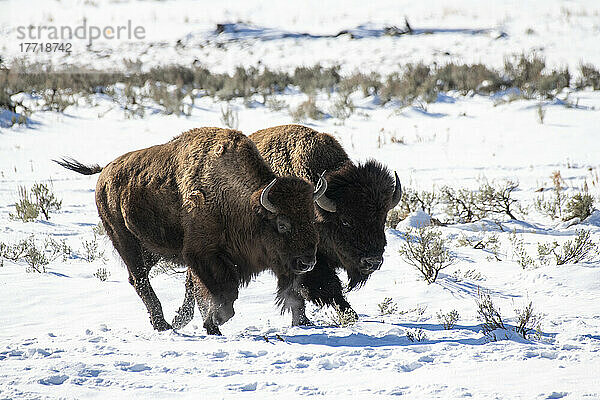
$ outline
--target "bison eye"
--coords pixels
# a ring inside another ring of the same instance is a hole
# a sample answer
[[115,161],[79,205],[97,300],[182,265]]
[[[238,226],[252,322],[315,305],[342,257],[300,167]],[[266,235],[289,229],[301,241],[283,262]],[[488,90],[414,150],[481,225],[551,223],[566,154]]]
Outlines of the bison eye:
[[341,223],[343,227],[348,228],[352,227],[351,226],[351,223],[347,220],[345,219],[341,219]]
[[279,233],[284,233],[288,232],[291,228],[291,223],[284,217],[279,217],[277,220],[277,228]]

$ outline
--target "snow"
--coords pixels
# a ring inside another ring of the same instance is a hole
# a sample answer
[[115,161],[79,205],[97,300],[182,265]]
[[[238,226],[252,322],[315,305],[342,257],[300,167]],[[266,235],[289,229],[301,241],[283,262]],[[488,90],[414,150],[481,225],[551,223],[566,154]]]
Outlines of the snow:
[[[598,206],[600,93],[586,90],[568,94],[579,106],[571,109],[556,101],[542,103],[547,112],[544,124],[537,122],[537,100],[498,101],[508,92],[489,97],[446,93],[425,108],[380,107],[373,97],[352,96],[359,111],[344,123],[332,118],[308,123],[313,128],[336,135],[355,161],[373,157],[397,171],[404,188],[435,191],[445,185],[475,189],[483,181],[519,180],[515,197],[530,210],[527,215],[497,224],[490,219],[440,228],[458,262],[444,270],[431,286],[397,253],[404,242],[403,231],[429,216],[419,211],[386,233],[388,242],[382,268],[360,289],[347,295],[360,317],[358,324],[344,328],[330,327],[327,310],[308,307],[315,327],[290,327],[291,315],[280,315],[274,301],[275,279],[262,274],[240,291],[235,316],[222,327],[223,337],[207,336],[198,315],[184,330],[159,333],[152,330],[144,306],[127,280],[127,271],[105,237],[98,239],[105,258],[87,262],[81,258],[83,242],[93,240],[92,228],[99,222],[94,202],[95,176],[85,177],[63,169],[50,161],[64,155],[103,165],[123,153],[166,141],[183,131],[196,126],[220,126],[220,103],[207,98],[197,99],[191,118],[150,114],[143,119],[128,119],[101,95],[88,104],[68,107],[65,113],[35,112],[30,127],[0,125],[0,243],[14,243],[33,234],[41,242],[47,236],[67,242],[79,256],[51,262],[45,274],[27,273],[25,263],[5,260],[0,270],[0,398],[271,398],[315,396],[330,398],[382,398],[399,394],[412,398],[600,398],[600,261],[521,268],[512,252],[511,231],[523,239],[525,248],[535,260],[539,243],[572,241],[577,229],[588,229],[596,243],[600,242],[600,211],[572,226],[543,216],[532,207],[538,195],[550,199],[553,171],[560,171],[567,194],[577,193],[586,183]],[[95,54],[76,42],[73,56],[38,54],[27,59],[73,62],[98,68],[122,68],[124,58],[143,60],[145,68],[172,61],[187,65],[197,58],[214,71],[231,71],[238,65],[255,65],[259,60],[268,67],[290,69],[298,65],[341,63],[343,73],[355,70],[388,72],[409,61],[444,61],[479,62],[500,68],[506,56],[535,49],[546,57],[549,65],[567,65],[574,71],[581,60],[600,65],[597,47],[600,9],[596,1],[481,2],[475,1],[399,3],[387,0],[365,10],[364,2],[292,3],[156,1],[32,1],[24,12],[19,1],[2,2],[0,50],[8,62],[19,56],[13,27],[30,23],[79,24],[84,16],[96,24],[121,23],[129,18],[146,27],[148,38],[140,42],[97,43]],[[19,186],[50,181],[63,206],[49,221],[22,222],[11,219]],[[275,112],[256,104],[250,109],[237,99],[231,105],[239,112],[240,130],[248,134],[262,128],[291,122],[287,111]],[[184,298],[183,275],[158,274],[151,279],[169,321]],[[494,331],[496,342],[482,332],[475,301],[482,292],[490,293],[508,328]],[[530,302],[543,317],[540,332],[524,339],[514,332],[516,313]],[[389,37],[379,34],[384,25],[403,26],[405,14],[414,28],[444,30],[431,35]],[[500,262],[493,259],[489,250],[458,246],[461,235],[480,239],[498,234]],[[436,314],[457,309],[461,316],[454,329],[444,330]],[[216,23],[238,23],[247,32],[214,36]],[[402,312],[381,316],[377,304],[389,296]],[[302,37],[297,34],[334,35],[342,29],[352,29],[363,38]],[[293,106],[307,97],[292,92],[279,96]],[[320,93],[316,104],[326,111],[332,100]],[[100,267],[111,273],[105,283],[93,276]],[[411,342],[408,335],[422,331],[426,337],[422,342]],[[185,49],[175,47],[176,39],[184,39]]]
[[418,210],[406,216],[406,218],[399,222],[395,229],[401,231],[406,231],[412,228],[422,228],[431,225],[431,216],[423,211],[422,210]]

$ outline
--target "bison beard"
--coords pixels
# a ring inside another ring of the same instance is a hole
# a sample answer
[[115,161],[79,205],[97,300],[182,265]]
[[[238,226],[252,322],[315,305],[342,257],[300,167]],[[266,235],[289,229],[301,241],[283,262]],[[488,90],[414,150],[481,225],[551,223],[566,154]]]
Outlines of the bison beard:
[[401,194],[401,188],[397,175],[392,175],[389,170],[373,159],[357,166],[350,159],[339,143],[331,136],[300,125],[284,125],[258,131],[250,136],[267,162],[277,174],[296,176],[315,183],[322,171],[327,171],[328,190],[317,202],[317,223],[320,239],[317,254],[317,263],[315,269],[299,278],[300,292],[305,299],[320,305],[337,305],[343,310],[352,310],[342,291],[342,285],[335,269],[345,269],[349,279],[349,289],[359,287],[365,283],[371,274],[381,266],[383,253],[386,243],[384,229],[387,212],[398,204]]
[[298,178],[277,178],[259,154],[254,144],[240,132],[217,128],[201,128],[188,131],[165,144],[125,154],[103,168],[96,165],[88,167],[73,160],[56,161],[62,166],[86,175],[101,172],[96,187],[96,202],[101,220],[112,242],[128,268],[129,280],[147,308],[152,325],[157,331],[172,328],[165,320],[160,302],[150,284],[148,274],[152,266],[162,257],[188,266],[185,301],[173,323],[175,327],[183,326],[193,317],[193,304],[197,301],[208,334],[220,334],[219,327],[234,315],[233,303],[237,298],[240,285],[246,284],[257,274],[266,269],[272,270],[278,279],[278,295],[283,307],[292,311],[294,322],[303,323],[304,304],[298,291],[298,277],[314,268],[318,236],[314,223],[314,202],[328,188],[322,179],[316,194],[308,182]]

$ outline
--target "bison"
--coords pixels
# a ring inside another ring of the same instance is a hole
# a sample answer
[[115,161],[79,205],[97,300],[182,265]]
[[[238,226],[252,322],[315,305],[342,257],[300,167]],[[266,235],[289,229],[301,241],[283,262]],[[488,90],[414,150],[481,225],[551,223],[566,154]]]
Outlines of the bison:
[[219,327],[234,315],[233,303],[237,299],[239,287],[264,270],[271,269],[278,279],[278,299],[285,310],[291,310],[294,321],[302,322],[304,302],[298,291],[298,278],[315,267],[318,234],[315,224],[315,202],[326,191],[327,183],[319,177],[316,191],[308,181],[295,177],[277,177],[260,155],[254,143],[239,131],[217,128],[200,128],[187,131],[166,143],[122,155],[103,168],[97,165],[87,166],[72,159],[57,161],[62,166],[82,174],[89,175],[101,172],[97,182],[95,195],[99,215],[108,235],[127,267],[131,283],[147,308],[152,326],[159,331],[170,329],[171,325],[165,321],[161,304],[150,284],[147,273],[161,257],[188,266],[186,305],[174,319],[173,326],[180,327],[192,318],[195,297],[204,319],[204,326],[209,334],[220,334]]
[[326,176],[328,187],[324,195],[317,201],[318,227],[320,238],[317,254],[317,263],[314,269],[300,278],[301,292],[305,299],[321,305],[335,305],[356,315],[343,295],[341,282],[335,271],[339,268],[346,270],[349,280],[349,290],[358,287],[365,283],[371,274],[380,268],[386,243],[384,228],[387,213],[399,203],[401,196],[401,185],[397,174],[392,175],[388,169],[373,159],[361,164],[354,164],[339,143],[331,136],[301,125],[283,125],[257,131],[249,137],[255,142],[261,154],[277,174],[296,176],[317,183],[323,171],[327,171]]

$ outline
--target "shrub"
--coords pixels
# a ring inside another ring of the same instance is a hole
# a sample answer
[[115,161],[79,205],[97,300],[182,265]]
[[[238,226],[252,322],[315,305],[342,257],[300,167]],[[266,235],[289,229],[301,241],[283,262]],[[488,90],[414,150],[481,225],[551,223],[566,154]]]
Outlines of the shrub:
[[403,191],[401,198],[400,208],[405,215],[414,212],[418,210],[422,210],[432,216],[433,209],[440,201],[438,194],[434,191],[422,191],[418,192],[410,188],[403,189]]
[[31,272],[46,273],[46,267],[49,263],[51,261],[47,258],[42,249],[37,248],[34,241],[32,239],[28,246],[26,251],[22,258],[28,265],[27,272]]
[[342,120],[344,120],[350,117],[354,111],[355,107],[351,99],[347,97],[339,97],[334,101],[332,106],[329,111],[329,114],[333,117]]
[[55,87],[52,87],[47,89],[40,92],[41,97],[45,105],[45,109],[58,112],[64,112],[66,108],[72,105],[76,104],[76,102],[73,95],[73,91],[70,89],[63,89]]
[[402,74],[400,73],[393,73],[388,76],[381,90],[381,94],[382,102],[385,103],[395,98],[407,105],[411,104],[416,100],[424,101],[428,103],[436,100],[438,91],[436,87],[437,80],[430,67],[422,63],[416,64],[407,64]]
[[385,226],[389,228],[395,229],[395,228],[399,222],[403,219],[404,215],[400,210],[396,209],[393,209],[388,212],[386,219]]
[[309,99],[301,104],[296,108],[290,111],[290,115],[294,122],[301,122],[307,119],[319,120],[324,118],[324,113],[316,107],[316,103],[314,97],[309,97]]
[[[165,84],[158,82],[153,83],[149,85],[149,95],[155,103],[159,104],[163,108],[163,112],[168,115],[174,114],[178,115],[191,115],[191,107],[185,108],[184,100],[188,95],[187,90],[182,86],[182,82],[180,80],[175,82],[175,87],[169,87]],[[135,114],[143,117],[143,106],[140,105],[140,101],[133,94],[131,104],[138,106],[137,108],[133,107],[131,108],[137,111]],[[193,99],[193,96],[189,96]]]
[[145,115],[145,109],[143,102],[145,97],[149,97],[158,104],[163,106],[165,110],[168,114],[175,112],[173,109],[178,107],[171,104],[168,93],[163,86],[158,87],[156,83],[149,85],[147,93],[140,88],[134,87],[131,83],[127,83],[122,91],[121,102],[125,117],[128,119],[135,118],[143,118]]
[[93,275],[101,281],[107,281],[110,276],[110,272],[104,268],[99,268]]
[[392,298],[386,297],[382,302],[378,304],[380,315],[390,315],[395,313],[399,310],[398,309],[397,303],[392,300]]
[[278,72],[272,71],[266,68],[259,74],[257,69],[257,75],[254,79],[254,83],[256,87],[257,92],[263,96],[263,104],[267,104],[267,97],[274,94],[283,92],[283,90],[291,84],[291,77],[285,72]]
[[16,215],[9,215],[14,219],[18,219],[27,222],[35,220],[41,212],[46,220],[48,220],[51,212],[60,210],[63,201],[57,199],[51,189],[45,184],[37,183],[33,185],[30,194],[24,186],[20,186],[18,190],[19,200],[15,205]]
[[67,244],[65,240],[57,241],[52,238],[53,237],[48,236],[45,240],[44,245],[45,250],[49,253],[49,260],[53,261],[59,258],[61,258],[63,262],[70,258],[72,255],[72,249]]
[[584,261],[591,261],[596,258],[598,250],[598,246],[591,238],[591,232],[583,229],[575,231],[577,232],[575,239],[566,241],[561,248],[556,241],[550,244],[538,244],[538,256],[542,264],[548,264],[550,256],[554,256],[557,265],[561,265],[569,263],[575,264]]
[[520,310],[515,308],[516,322],[515,331],[519,334],[525,339],[527,339],[532,330],[536,330],[537,332],[541,332],[541,324],[542,316],[535,313],[531,302],[524,308]]
[[99,222],[96,226],[92,228],[93,233],[98,236],[103,236],[107,234],[104,226],[102,222]]
[[10,214],[11,219],[18,219],[24,222],[28,222],[33,221],[38,217],[39,213],[39,208],[35,201],[24,186],[20,186],[18,190],[19,198],[18,202],[15,204],[15,208],[16,214]]
[[23,239],[14,244],[10,244],[0,243],[0,259],[6,259],[15,262],[24,261],[28,266],[26,272],[37,272],[41,273],[46,272],[46,266],[51,262],[59,258],[65,261],[70,257],[72,253],[71,248],[67,245],[65,239],[59,242],[48,236],[39,247],[33,235],[25,239]]
[[453,279],[457,282],[465,280],[480,281],[485,280],[485,277],[480,273],[482,272],[477,271],[474,269],[469,269],[465,271],[464,272],[459,269],[458,269],[452,273],[452,279]]
[[410,228],[405,234],[405,243],[399,251],[407,263],[415,267],[421,273],[428,284],[434,283],[437,278],[439,271],[453,264],[454,258],[445,246],[445,240],[441,238],[441,233],[430,228],[423,227],[416,230],[414,241],[411,235],[414,231]]
[[486,216],[493,214],[505,214],[512,219],[516,219],[513,213],[514,211],[512,208],[518,201],[512,197],[512,193],[518,188],[519,184],[517,181],[507,180],[501,183],[492,185],[485,183],[479,187],[478,193],[476,198],[475,207],[477,210],[477,215]]
[[317,90],[325,90],[332,91],[337,84],[339,83],[341,78],[339,73],[340,67],[339,65],[333,66],[329,68],[324,68],[320,64],[310,67],[296,67],[292,79],[293,84],[298,86],[302,92],[310,95],[315,94]]
[[62,201],[57,199],[51,189],[46,184],[37,183],[33,185],[31,190],[34,197],[37,205],[40,211],[44,216],[45,220],[49,220],[49,213],[60,210],[62,205]]
[[497,234],[493,233],[480,239],[478,237],[474,239],[470,238],[463,233],[458,239],[458,245],[464,247],[469,246],[475,249],[487,249],[494,250],[496,253],[499,249],[499,238]]
[[563,181],[561,176],[560,171],[554,171],[551,177],[553,181],[553,191],[554,197],[550,200],[546,201],[543,196],[536,199],[533,206],[541,213],[554,219],[562,216],[563,208],[568,197],[563,193],[562,184]]
[[595,90],[600,90],[600,71],[590,64],[586,64],[582,63],[579,68],[581,76],[576,83],[576,88],[581,89],[587,87],[591,87]]
[[593,205],[594,201],[593,197],[587,193],[577,193],[568,200],[565,207],[567,214],[563,219],[566,221],[570,220],[574,218],[579,218],[581,222],[591,215],[594,209]]
[[38,248],[33,236],[30,236],[29,238],[21,240],[17,243],[13,245],[0,244],[0,256],[7,259],[15,262],[24,261],[28,266],[26,270],[28,272],[36,272],[41,273],[46,272],[46,265],[48,265],[50,261],[48,257],[44,254],[45,248]]
[[368,74],[362,73],[355,73],[347,77],[342,79],[340,83],[340,88],[352,88],[352,91],[358,88],[362,91],[363,96],[366,97],[370,95],[378,95],[381,91],[383,84],[380,74],[375,72],[372,72]]
[[481,64],[468,65],[464,64],[458,65],[453,63],[449,63],[439,68],[436,72],[436,80],[438,83],[438,88],[443,91],[456,90],[460,91],[464,95],[471,93],[483,93],[488,94],[499,89],[506,84],[499,73]]
[[[343,118],[349,111],[348,94],[360,89],[365,96],[378,94],[383,104],[395,98],[404,105],[435,101],[440,91],[456,90],[462,93],[488,93],[512,87],[519,88],[523,97],[543,96],[549,98],[554,97],[561,89],[570,85],[571,76],[567,68],[547,69],[543,58],[535,54],[521,55],[505,61],[504,70],[495,70],[480,64],[449,64],[438,66],[419,63],[405,65],[402,69],[387,75],[357,73],[344,77],[340,76],[340,66],[324,67],[320,65],[297,67],[292,74],[282,71],[273,71],[263,67],[237,67],[233,74],[212,72],[196,63],[188,66],[176,65],[162,65],[143,72],[138,61],[125,62],[131,71],[121,72],[101,71],[67,64],[58,69],[50,63],[28,63],[19,60],[13,61],[11,67],[0,66],[0,107],[15,113],[14,123],[27,122],[27,115],[36,110],[21,106],[11,98],[18,93],[33,93],[42,100],[34,107],[61,112],[80,98],[99,93],[107,95],[124,109],[126,117],[144,117],[144,104],[149,100],[156,102],[164,113],[190,114],[195,97],[194,91],[226,101],[241,97],[247,100],[254,95],[261,95],[265,104],[268,97],[291,86],[312,97],[319,91],[331,93],[337,90],[345,107],[337,108]],[[587,87],[600,88],[600,74],[594,66],[582,63],[580,77],[574,85],[578,88]],[[112,90],[117,84],[124,85],[124,90]],[[192,107],[183,100],[189,97]],[[23,110],[17,115],[17,106]]]
[[441,189],[443,201],[445,204],[445,212],[450,216],[452,221],[462,223],[468,223],[485,217],[480,212],[477,205],[477,197],[476,193],[466,189],[459,189],[457,190],[448,186],[445,186]]
[[1,258],[16,262],[20,260],[27,250],[30,242],[30,238],[25,240],[22,240],[17,243],[13,245],[6,244],[0,242],[0,258]]
[[220,119],[222,124],[231,129],[237,129],[239,125],[239,116],[238,112],[231,107],[229,102],[225,108],[221,107],[221,115]]
[[277,112],[288,108],[288,106],[285,100],[279,100],[273,97],[269,97],[266,101],[266,106],[269,110]]
[[331,326],[338,327],[346,327],[354,325],[357,321],[357,314],[350,309],[343,310],[336,304],[333,305],[333,311],[328,314],[329,318],[329,322]]
[[447,313],[442,313],[441,311],[437,313],[437,317],[439,321],[442,325],[445,330],[449,330],[453,328],[456,324],[460,318],[458,311],[454,310],[451,311]]
[[407,330],[406,333],[407,338],[412,342],[420,342],[425,341],[428,339],[426,334],[424,330],[421,328],[419,328],[415,330]]
[[104,252],[99,250],[99,246],[98,237],[95,231],[93,237],[91,241],[84,240],[82,243],[82,257],[85,261],[89,262],[93,262],[95,260],[99,258],[104,260]]
[[524,269],[530,266],[534,266],[534,260],[530,257],[525,249],[523,240],[521,236],[517,235],[516,231],[513,231],[510,237],[510,241],[513,247],[513,255],[516,259],[519,265]]
[[541,103],[538,103],[536,110],[538,119],[538,121],[540,124],[544,124],[545,114],[546,114],[546,110],[543,108]]
[[490,294],[486,292],[482,292],[476,301],[478,318],[482,323],[482,330],[485,335],[497,329],[506,329],[499,310],[495,306],[491,298]]
[[557,93],[562,89],[569,86],[570,82],[570,75],[568,68],[553,70],[548,74],[542,73],[546,67],[544,58],[534,53],[530,55],[521,54],[512,60],[509,59],[505,60],[504,70],[507,77],[512,86],[518,87],[527,97],[531,97],[537,93],[549,98],[551,98],[553,93]]

